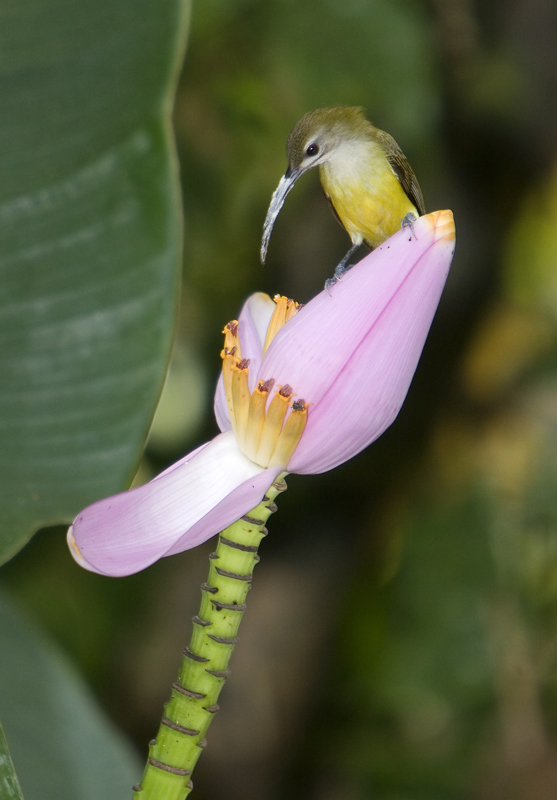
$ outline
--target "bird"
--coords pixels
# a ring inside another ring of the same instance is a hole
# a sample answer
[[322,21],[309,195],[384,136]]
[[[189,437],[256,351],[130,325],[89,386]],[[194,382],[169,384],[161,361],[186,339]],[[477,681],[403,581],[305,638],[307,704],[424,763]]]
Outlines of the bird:
[[301,118],[289,134],[287,141],[288,167],[272,197],[264,224],[260,255],[264,264],[273,226],[288,194],[300,176],[313,167],[319,167],[320,179],[323,190],[336,216],[351,238],[352,245],[325,285],[328,290],[351,267],[350,260],[363,243],[374,249],[402,227],[411,226],[417,217],[425,213],[423,195],[410,163],[393,137],[367,120],[362,107],[334,106],[310,111]]

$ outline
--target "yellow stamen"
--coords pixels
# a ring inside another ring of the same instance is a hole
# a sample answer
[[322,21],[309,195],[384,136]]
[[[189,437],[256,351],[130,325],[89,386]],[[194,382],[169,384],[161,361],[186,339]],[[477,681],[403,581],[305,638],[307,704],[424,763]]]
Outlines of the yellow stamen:
[[280,434],[274,451],[267,466],[283,465],[288,463],[294,452],[305,428],[307,420],[307,413],[308,407],[303,399],[293,403],[292,410],[285,423]]
[[248,372],[249,360],[242,360],[232,367],[232,400],[234,408],[234,420],[233,427],[239,446],[243,451],[245,442],[248,417],[250,400],[250,395],[248,381]]
[[232,385],[233,381],[232,376],[233,375],[232,370],[236,363],[236,360],[232,352],[224,350],[220,353],[223,360],[222,368],[223,378],[223,382],[228,409],[232,427],[235,428],[235,415],[233,398],[232,393]]
[[287,299],[287,306],[285,318],[285,323],[289,321],[302,307],[302,305],[291,299]]
[[252,394],[249,405],[249,410],[244,452],[251,460],[255,461],[260,443],[262,430],[264,426],[266,414],[266,406],[269,393],[275,381],[270,380],[265,382],[261,381]]
[[[303,399],[290,404],[294,389],[287,384],[279,388],[267,408],[269,393],[274,385],[274,379],[260,381],[253,393],[249,392],[249,360],[242,357],[237,321],[232,321],[224,328],[225,341],[221,356],[223,363],[223,382],[231,424],[239,447],[248,458],[263,467],[280,465],[286,467],[303,433],[307,418],[307,406]],[[275,296],[276,306],[268,328],[265,345],[266,349],[278,331],[300,309],[298,304],[284,297]],[[290,405],[293,409],[285,422]]]
[[299,304],[292,300],[277,294],[274,298],[276,305],[268,327],[263,350],[265,354],[274,337],[287,321],[292,318],[299,308]]
[[233,348],[238,359],[242,358],[240,341],[238,333],[238,321],[233,320],[227,324],[222,332],[225,334],[224,350],[228,349],[232,352]]
[[226,325],[223,331],[225,335],[225,340],[223,349],[220,354],[223,361],[222,371],[225,394],[232,427],[236,432],[238,426],[233,395],[233,386],[234,382],[233,377],[234,369],[241,359],[241,350],[238,332],[238,322],[234,320]]
[[283,422],[289,406],[289,400],[292,395],[292,388],[288,385],[279,388],[270,404],[267,412],[255,461],[261,465],[267,466],[276,446],[276,443],[282,429]]

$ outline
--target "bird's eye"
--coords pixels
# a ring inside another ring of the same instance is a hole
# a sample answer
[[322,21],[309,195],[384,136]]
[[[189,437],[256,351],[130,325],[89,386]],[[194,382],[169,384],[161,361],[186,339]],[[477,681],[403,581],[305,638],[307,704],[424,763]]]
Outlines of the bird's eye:
[[307,147],[306,152],[306,156],[311,157],[318,155],[319,151],[319,147],[317,143],[312,143]]

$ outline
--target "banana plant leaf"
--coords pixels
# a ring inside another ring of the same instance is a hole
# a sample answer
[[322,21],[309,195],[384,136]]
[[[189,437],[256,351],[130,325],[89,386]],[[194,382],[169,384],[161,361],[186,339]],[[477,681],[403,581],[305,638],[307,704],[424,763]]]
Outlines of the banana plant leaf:
[[0,714],[9,743],[13,765],[4,738],[0,736],[0,799],[5,800],[21,800],[21,788],[26,800],[118,800],[132,795],[132,787],[141,775],[142,767],[132,750],[98,707],[91,693],[57,647],[31,623],[5,591],[0,592]]
[[170,124],[171,105],[187,27],[188,0],[5,0],[0,7],[0,561],[9,559],[39,527],[71,521],[77,512],[95,499],[125,489],[134,473],[163,381],[173,333],[181,256],[181,214],[177,170]]
[[21,792],[21,788],[14,769],[13,763],[2,726],[0,724],[0,795],[11,800],[23,800],[23,796]]

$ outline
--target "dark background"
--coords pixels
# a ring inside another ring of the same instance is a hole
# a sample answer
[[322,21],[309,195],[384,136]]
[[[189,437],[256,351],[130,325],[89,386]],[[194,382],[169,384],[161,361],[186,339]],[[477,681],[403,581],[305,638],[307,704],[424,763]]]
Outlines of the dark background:
[[[371,800],[549,800],[557,795],[557,348],[557,99],[557,6],[550,0],[486,1],[298,0],[208,0],[195,6],[189,45],[175,106],[175,125],[183,185],[186,238],[181,318],[169,379],[146,451],[141,481],[216,433],[211,397],[220,366],[221,330],[251,291],[281,292],[303,303],[319,290],[350,243],[323,200],[316,171],[304,177],[289,197],[274,229],[265,269],[258,261],[261,228],[271,194],[286,167],[285,142],[289,130],[308,109],[331,104],[363,105],[371,121],[397,138],[419,178],[428,210],[452,208],[457,225],[457,249],[449,281],[405,406],[391,429],[365,452],[327,475],[290,477],[264,543],[229,680],[194,779],[197,800]],[[145,755],[190,632],[212,544],[163,561],[139,575],[115,581],[79,571],[68,555],[60,529],[42,533],[3,570],[7,580],[83,669],[103,704]]]

